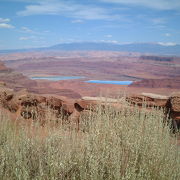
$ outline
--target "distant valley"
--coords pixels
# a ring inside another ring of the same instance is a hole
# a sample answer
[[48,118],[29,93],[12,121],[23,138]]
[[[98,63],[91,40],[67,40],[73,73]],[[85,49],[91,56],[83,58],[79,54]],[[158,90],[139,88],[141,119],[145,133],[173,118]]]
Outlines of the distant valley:
[[[164,56],[150,55],[142,53],[136,53],[112,51],[63,51],[53,50],[44,52],[40,51],[4,54],[0,56],[0,60],[9,68],[11,68],[10,73],[3,76],[3,72],[1,73],[0,78],[2,81],[8,78],[12,83],[14,78],[18,82],[19,79],[12,75],[16,72],[23,74],[24,83],[28,88],[28,81],[30,84],[34,83],[34,85],[29,85],[30,90],[36,93],[49,94],[55,94],[59,96],[64,96],[70,98],[77,98],[83,96],[99,96],[100,93],[107,93],[111,96],[116,96],[121,92],[134,93],[147,92],[151,92],[169,95],[172,92],[180,90],[180,58],[172,56]],[[133,81],[132,85],[122,85],[104,84],[88,83],[87,80],[117,81]],[[63,77],[85,77],[82,79],[76,79],[53,81],[42,79],[48,77]],[[26,80],[25,77],[43,77],[39,80]]]

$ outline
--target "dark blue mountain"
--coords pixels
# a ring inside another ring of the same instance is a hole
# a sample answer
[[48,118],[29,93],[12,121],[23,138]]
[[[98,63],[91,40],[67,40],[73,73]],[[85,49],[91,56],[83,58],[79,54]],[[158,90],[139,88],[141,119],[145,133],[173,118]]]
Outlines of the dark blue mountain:
[[69,43],[59,44],[54,46],[43,48],[26,49],[8,50],[0,50],[0,53],[6,53],[21,52],[40,51],[56,50],[61,51],[86,51],[84,50],[91,51],[93,50],[96,51],[100,50],[105,51],[117,51],[130,52],[149,53],[161,55],[167,55],[180,56],[180,45],[167,46],[156,43],[141,43],[123,44],[107,43],[101,42],[103,43],[89,42],[82,42],[78,43]]

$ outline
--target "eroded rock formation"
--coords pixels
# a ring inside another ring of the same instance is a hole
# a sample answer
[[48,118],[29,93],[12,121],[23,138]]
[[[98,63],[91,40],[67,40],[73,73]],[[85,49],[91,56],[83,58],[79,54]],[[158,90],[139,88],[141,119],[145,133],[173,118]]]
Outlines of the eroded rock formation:
[[173,125],[176,129],[180,129],[180,93],[174,93],[174,95],[173,93],[169,99],[168,98],[166,109],[167,107],[167,113],[169,113],[169,117],[173,120]]
[[21,117],[25,119],[39,120],[44,125],[46,118],[47,120],[47,116],[50,116],[50,112],[51,113],[57,117],[61,116],[61,117],[65,118],[65,116],[69,116],[72,112],[68,111],[68,107],[67,109],[66,104],[67,103],[62,100],[52,96],[43,96],[27,92],[28,91],[23,90],[18,92],[14,92],[12,89],[6,88],[1,88],[0,91],[0,107],[5,109],[16,115],[16,117]]
[[144,102],[148,107],[154,107],[163,108],[166,110],[166,114],[169,114],[169,118],[172,119],[174,129],[175,128],[180,128],[180,93],[173,94],[169,97],[155,94],[147,93],[142,93],[141,95],[137,95],[126,97],[126,101],[132,105],[125,107],[126,105],[121,102],[114,99],[100,100],[91,98],[87,99],[80,99],[73,102],[67,102],[57,97],[51,96],[40,95],[32,93],[30,93],[25,89],[17,92],[5,86],[5,83],[1,82],[0,85],[0,107],[6,110],[15,115],[16,118],[20,117],[25,120],[29,119],[34,121],[38,120],[43,125],[55,115],[56,121],[59,117],[62,121],[73,122],[79,130],[79,124],[80,124],[79,120],[82,113],[90,111],[96,113],[98,107],[105,108],[106,105],[111,106],[116,109],[120,111],[124,108],[131,108],[135,105],[142,107],[144,106]]
[[180,93],[174,93],[168,97],[167,96],[163,96],[149,93],[143,93],[140,95],[134,95],[126,98],[127,101],[134,105],[136,105],[142,107],[145,103],[147,107],[154,107],[163,108],[165,111],[165,115],[171,120],[173,128],[176,129],[180,129]]
[[143,93],[139,95],[134,95],[127,97],[126,98],[127,101],[134,105],[142,106],[145,105],[148,107],[160,107],[165,108],[166,106],[166,105],[168,98],[167,96],[163,96],[150,93]]

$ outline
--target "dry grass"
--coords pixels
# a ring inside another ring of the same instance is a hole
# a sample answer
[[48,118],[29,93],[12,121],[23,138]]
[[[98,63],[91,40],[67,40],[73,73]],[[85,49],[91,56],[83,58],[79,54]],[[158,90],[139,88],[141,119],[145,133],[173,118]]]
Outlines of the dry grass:
[[180,179],[180,154],[176,142],[176,138],[171,133],[169,127],[163,124],[164,117],[162,111],[155,109],[149,112],[137,109],[132,110],[124,109],[120,112],[108,106],[104,109],[98,107],[97,113],[89,112],[84,113],[81,118],[80,131],[77,133],[74,129],[67,125],[60,126],[61,122],[55,126],[46,125],[43,129],[49,132],[43,139],[41,135],[42,129],[37,123],[32,124],[32,128],[28,129],[34,135],[30,137],[25,126],[20,127],[14,125],[5,114],[0,113],[0,179],[5,180],[27,180],[31,179],[42,180],[68,179],[87,180],[122,179],[126,180],[130,179],[135,180],[147,179],[160,180],[176,180]]

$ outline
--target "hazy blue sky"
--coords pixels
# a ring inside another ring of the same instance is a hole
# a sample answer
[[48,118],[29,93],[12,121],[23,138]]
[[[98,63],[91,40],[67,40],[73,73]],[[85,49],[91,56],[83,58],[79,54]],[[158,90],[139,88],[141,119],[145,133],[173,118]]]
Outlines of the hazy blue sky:
[[84,41],[109,42],[118,43],[141,42],[157,42],[166,45],[180,44],[180,0],[0,0],[0,49],[23,48],[49,46],[59,43]]

